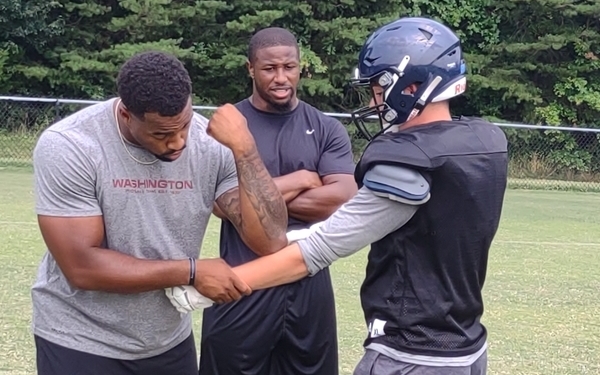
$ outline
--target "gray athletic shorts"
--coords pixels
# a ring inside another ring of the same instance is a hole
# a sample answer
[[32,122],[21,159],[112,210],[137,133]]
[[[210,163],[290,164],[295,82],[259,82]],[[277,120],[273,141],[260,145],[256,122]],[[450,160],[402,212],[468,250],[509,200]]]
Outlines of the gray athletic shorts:
[[459,367],[443,367],[418,365],[397,361],[373,350],[367,349],[363,357],[359,362],[356,367],[353,375],[486,375],[487,365],[487,351],[482,354],[471,366]]

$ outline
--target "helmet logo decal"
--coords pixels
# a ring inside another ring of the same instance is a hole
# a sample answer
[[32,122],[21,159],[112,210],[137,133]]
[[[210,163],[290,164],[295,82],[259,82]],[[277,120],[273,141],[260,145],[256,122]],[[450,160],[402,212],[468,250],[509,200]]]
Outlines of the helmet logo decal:
[[454,92],[456,96],[457,95],[464,93],[466,90],[466,82],[461,82],[459,81],[455,86]]

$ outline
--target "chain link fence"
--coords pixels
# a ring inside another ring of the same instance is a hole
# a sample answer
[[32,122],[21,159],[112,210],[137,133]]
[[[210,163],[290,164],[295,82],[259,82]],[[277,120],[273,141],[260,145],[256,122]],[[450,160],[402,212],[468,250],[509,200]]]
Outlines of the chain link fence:
[[[509,185],[513,188],[559,190],[593,191],[600,192],[600,129],[572,128],[509,124],[499,124],[509,139],[510,164],[509,169]],[[31,168],[31,155],[39,134],[51,124],[95,102],[79,100],[5,97],[0,97],[0,169],[13,168]],[[346,127],[351,138],[356,161],[367,143],[351,123],[348,114],[328,113],[328,115],[338,118]],[[215,107],[194,106],[195,110],[208,117]]]

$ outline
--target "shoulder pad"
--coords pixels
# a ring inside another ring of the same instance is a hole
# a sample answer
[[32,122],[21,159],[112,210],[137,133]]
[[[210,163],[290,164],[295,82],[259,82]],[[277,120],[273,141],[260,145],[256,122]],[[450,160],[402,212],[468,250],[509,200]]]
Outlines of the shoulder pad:
[[377,164],[366,173],[363,180],[363,184],[377,195],[411,205],[419,205],[427,202],[430,198],[430,186],[427,181],[418,171],[404,167],[395,165]]

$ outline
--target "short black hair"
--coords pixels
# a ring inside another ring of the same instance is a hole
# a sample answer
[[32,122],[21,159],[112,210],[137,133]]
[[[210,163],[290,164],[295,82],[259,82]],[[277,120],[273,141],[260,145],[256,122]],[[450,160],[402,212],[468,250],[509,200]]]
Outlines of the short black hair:
[[155,51],[149,51],[136,54],[122,65],[117,78],[117,88],[118,94],[126,108],[137,117],[143,120],[146,113],[154,112],[165,117],[172,117],[182,112],[188,103],[192,90],[190,76],[183,63],[174,56],[167,53]]
[[248,59],[251,63],[254,61],[258,50],[265,48],[277,46],[286,46],[295,47],[298,53],[299,58],[299,46],[296,37],[287,29],[276,27],[268,27],[257,32],[251,37],[248,48]]

